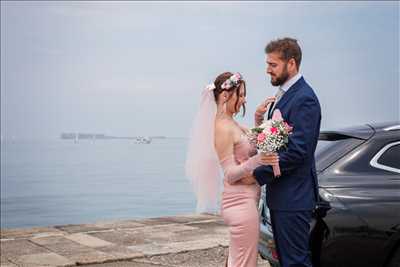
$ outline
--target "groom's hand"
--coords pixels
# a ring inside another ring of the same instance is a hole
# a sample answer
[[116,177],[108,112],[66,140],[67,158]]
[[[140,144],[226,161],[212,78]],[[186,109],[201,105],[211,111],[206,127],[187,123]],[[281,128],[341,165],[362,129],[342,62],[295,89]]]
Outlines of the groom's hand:
[[272,97],[269,97],[258,106],[255,113],[255,125],[258,126],[262,123],[264,119],[264,115],[267,111],[268,108],[271,103],[275,102],[276,98],[274,96],[270,96]]
[[274,96],[269,96],[271,97],[267,97],[267,99],[262,102],[257,108],[256,112],[259,113],[265,114],[267,110],[268,109],[270,104],[274,103],[276,101],[276,97]]

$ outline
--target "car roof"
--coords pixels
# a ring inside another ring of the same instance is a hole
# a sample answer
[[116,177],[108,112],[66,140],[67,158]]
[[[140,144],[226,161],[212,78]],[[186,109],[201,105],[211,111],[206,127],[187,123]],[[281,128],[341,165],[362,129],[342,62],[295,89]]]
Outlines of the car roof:
[[361,125],[342,128],[340,128],[333,130],[325,130],[320,132],[319,140],[326,140],[350,138],[363,139],[369,139],[373,134],[374,136],[375,131],[373,127],[367,124],[363,125]]
[[329,140],[336,139],[353,138],[366,140],[370,138],[375,134],[382,134],[386,135],[387,134],[395,136],[395,135],[400,134],[400,121],[394,121],[390,122],[369,123],[367,124],[341,128],[334,130],[327,130],[321,131],[319,140]]
[[400,121],[395,121],[393,122],[388,122],[374,123],[368,124],[377,132],[381,132],[396,131],[400,131]]
[[376,132],[374,137],[382,139],[389,141],[400,141],[400,124],[398,121],[397,123],[391,124],[374,124],[374,126],[375,132]]

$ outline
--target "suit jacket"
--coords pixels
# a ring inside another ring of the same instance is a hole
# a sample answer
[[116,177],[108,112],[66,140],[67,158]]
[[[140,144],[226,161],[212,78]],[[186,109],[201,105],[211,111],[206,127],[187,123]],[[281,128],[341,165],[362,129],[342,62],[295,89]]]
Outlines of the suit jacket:
[[321,114],[321,109],[318,99],[313,90],[306,82],[302,76],[296,83],[291,86],[276,105],[275,108],[280,110],[284,120],[288,122],[293,128],[293,132],[289,137],[289,141],[287,150],[279,152],[281,176],[276,178],[274,177],[272,167],[263,165],[254,170],[253,174],[260,185],[266,184],[266,192],[267,204],[271,210],[312,210],[315,206],[318,194],[318,183],[315,165],[314,154],[318,140],[320,130]]

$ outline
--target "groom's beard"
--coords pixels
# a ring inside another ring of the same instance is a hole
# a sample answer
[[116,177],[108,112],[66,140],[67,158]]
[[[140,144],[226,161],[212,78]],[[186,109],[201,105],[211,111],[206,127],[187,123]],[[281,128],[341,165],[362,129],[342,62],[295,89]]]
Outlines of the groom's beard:
[[281,75],[275,78],[277,79],[273,80],[272,77],[271,78],[271,84],[274,86],[278,86],[282,85],[288,80],[289,76],[287,69],[287,64],[285,64],[283,71]]

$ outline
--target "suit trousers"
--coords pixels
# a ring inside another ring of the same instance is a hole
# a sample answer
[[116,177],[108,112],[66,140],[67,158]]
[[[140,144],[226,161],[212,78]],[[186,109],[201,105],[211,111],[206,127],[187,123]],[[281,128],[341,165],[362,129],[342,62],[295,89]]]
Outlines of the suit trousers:
[[274,238],[280,264],[281,267],[311,267],[311,254],[309,244],[310,225],[312,217],[312,211],[304,210],[306,211],[290,211],[270,210],[271,221]]

